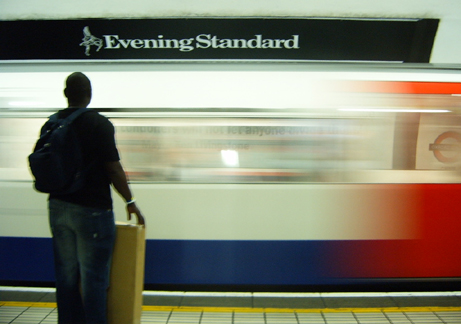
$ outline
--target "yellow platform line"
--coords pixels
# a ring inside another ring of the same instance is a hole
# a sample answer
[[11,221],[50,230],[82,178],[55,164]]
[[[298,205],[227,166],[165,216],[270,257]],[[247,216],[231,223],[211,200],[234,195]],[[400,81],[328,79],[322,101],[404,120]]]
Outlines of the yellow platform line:
[[51,308],[55,308],[57,307],[56,303],[44,302],[26,302],[6,301],[0,301],[0,307],[4,306],[9,307],[32,307]]
[[[401,307],[347,308],[314,308],[310,309],[304,308],[300,309],[296,308],[260,308],[238,307],[209,307],[165,306],[146,306],[141,307],[143,311],[156,311],[169,312],[173,311],[182,312],[209,312],[230,313],[234,312],[251,313],[326,313],[370,313],[393,312],[461,312],[461,307]],[[30,307],[55,308],[57,307],[56,303],[46,302],[26,302],[4,301],[0,301],[0,307]]]

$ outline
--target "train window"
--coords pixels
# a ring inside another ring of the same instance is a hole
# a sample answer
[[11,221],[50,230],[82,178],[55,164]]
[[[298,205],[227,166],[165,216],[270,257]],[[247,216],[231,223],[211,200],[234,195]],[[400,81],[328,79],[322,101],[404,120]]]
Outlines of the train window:
[[117,135],[117,139],[124,163],[132,180],[163,182],[249,183],[260,182],[339,182],[348,181],[348,171],[359,169],[392,169],[392,119],[328,118],[237,118],[171,118],[138,120],[134,119],[114,119]]

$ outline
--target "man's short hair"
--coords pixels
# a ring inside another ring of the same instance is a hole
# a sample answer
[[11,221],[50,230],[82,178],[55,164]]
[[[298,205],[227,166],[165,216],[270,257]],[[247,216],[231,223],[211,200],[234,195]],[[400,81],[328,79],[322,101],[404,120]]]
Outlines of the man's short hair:
[[65,96],[71,101],[79,101],[83,99],[87,95],[91,96],[91,83],[88,77],[84,74],[80,72],[75,72],[68,76],[66,83]]

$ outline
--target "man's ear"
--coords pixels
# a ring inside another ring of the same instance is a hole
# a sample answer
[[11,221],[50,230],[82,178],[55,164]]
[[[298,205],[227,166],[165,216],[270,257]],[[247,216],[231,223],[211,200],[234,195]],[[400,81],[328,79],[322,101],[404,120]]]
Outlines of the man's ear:
[[67,92],[67,88],[64,89],[64,94],[67,99],[68,97]]

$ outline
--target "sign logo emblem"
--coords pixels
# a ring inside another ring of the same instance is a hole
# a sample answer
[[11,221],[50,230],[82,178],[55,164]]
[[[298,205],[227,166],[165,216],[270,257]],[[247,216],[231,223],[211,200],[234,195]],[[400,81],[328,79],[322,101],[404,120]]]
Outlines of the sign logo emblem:
[[90,52],[91,46],[96,46],[98,47],[96,51],[99,52],[103,45],[103,40],[92,35],[90,31],[88,26],[85,26],[83,30],[84,38],[81,40],[84,42],[80,43],[80,46],[84,46],[86,47],[85,54],[86,56],[90,56]]
[[460,161],[461,149],[461,134],[457,132],[451,131],[443,133],[437,137],[434,143],[429,145],[429,150],[434,152],[433,153],[437,160],[443,163],[454,163]]

